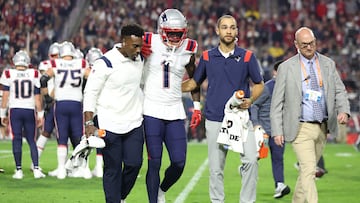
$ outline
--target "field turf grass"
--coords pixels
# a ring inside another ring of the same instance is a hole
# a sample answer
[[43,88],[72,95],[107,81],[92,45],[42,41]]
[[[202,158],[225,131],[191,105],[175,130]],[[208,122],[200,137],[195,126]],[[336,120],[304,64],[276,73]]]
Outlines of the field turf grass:
[[[61,180],[48,176],[43,179],[34,179],[30,169],[30,156],[28,144],[23,142],[23,158],[22,165],[25,177],[21,181],[12,178],[15,166],[10,141],[0,141],[0,167],[6,171],[0,174],[0,202],[9,203],[96,203],[105,202],[102,187],[102,181],[99,177],[88,180],[80,178],[68,178]],[[319,203],[352,203],[359,202],[358,192],[360,192],[360,152],[356,152],[352,146],[344,144],[327,144],[324,155],[326,167],[329,173],[323,176],[317,183],[319,198]],[[206,164],[207,156],[207,144],[189,143],[186,167],[183,175],[179,181],[167,192],[166,197],[167,202],[203,203],[210,202],[208,195],[208,169]],[[293,166],[296,161],[291,145],[287,145],[285,156],[285,181],[291,188],[291,193],[281,199],[273,199],[274,185],[271,169],[270,157],[259,161],[259,174],[257,190],[257,203],[290,203],[297,176],[297,171]],[[239,203],[239,194],[241,183],[241,178],[237,170],[240,164],[239,155],[229,151],[225,168],[225,181],[226,203]],[[135,186],[127,199],[127,203],[148,203],[145,182],[147,163],[146,156],[144,152],[144,162]],[[45,173],[56,168],[57,164],[56,151],[56,142],[52,140],[48,142],[41,158],[41,167]],[[166,150],[163,159],[162,175],[169,162]],[[91,170],[95,163],[95,150],[90,157]]]

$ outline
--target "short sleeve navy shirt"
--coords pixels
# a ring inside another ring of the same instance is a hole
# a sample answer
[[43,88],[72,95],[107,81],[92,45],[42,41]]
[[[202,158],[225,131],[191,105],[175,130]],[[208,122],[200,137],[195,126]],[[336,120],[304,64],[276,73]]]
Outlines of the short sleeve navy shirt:
[[[243,90],[245,93],[245,97],[250,97],[250,80],[256,84],[261,83],[263,80],[258,62],[254,54],[248,55],[246,50],[239,47],[235,47],[234,54],[226,58],[222,55],[217,47],[210,50],[203,52],[193,77],[197,84],[201,84],[207,77],[208,81],[208,85],[205,104],[205,115],[208,120],[222,122],[224,115],[224,108],[226,103],[236,90]],[[243,61],[247,57],[247,62]]]

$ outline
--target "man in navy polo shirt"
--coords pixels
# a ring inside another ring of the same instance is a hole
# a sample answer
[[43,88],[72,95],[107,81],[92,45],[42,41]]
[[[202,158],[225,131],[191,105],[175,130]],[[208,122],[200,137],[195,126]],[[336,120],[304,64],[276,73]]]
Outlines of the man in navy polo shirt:
[[[218,19],[217,23],[216,32],[220,40],[219,46],[204,52],[201,57],[197,68],[192,78],[184,82],[182,86],[182,91],[190,91],[194,90],[206,79],[208,79],[208,87],[206,96],[205,109],[206,122],[205,126],[208,145],[209,168],[210,172],[209,189],[210,198],[212,203],[225,201],[224,185],[223,181],[224,177],[224,169],[227,151],[217,143],[217,139],[224,116],[224,110],[226,102],[230,99],[236,90],[243,90],[245,93],[242,103],[238,108],[243,109],[248,109],[251,105],[261,94],[264,87],[264,83],[256,57],[250,51],[236,46],[236,38],[238,34],[238,29],[236,21],[231,15],[224,15]],[[253,126],[250,120],[247,124],[249,131],[246,142],[243,143],[244,153],[241,154],[241,159],[242,165],[240,169],[242,177],[242,185],[240,195],[240,203],[256,202],[256,188],[258,172],[257,152]],[[194,108],[195,108],[190,125],[194,128],[199,125],[201,118],[201,112],[199,107],[200,93],[193,91]],[[249,79],[251,79],[253,84],[251,92]]]

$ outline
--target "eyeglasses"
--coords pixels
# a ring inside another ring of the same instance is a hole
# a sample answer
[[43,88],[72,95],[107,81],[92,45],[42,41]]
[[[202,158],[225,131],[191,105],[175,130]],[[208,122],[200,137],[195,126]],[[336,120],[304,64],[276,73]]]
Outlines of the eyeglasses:
[[309,45],[311,48],[315,47],[316,41],[317,40],[314,40],[310,42],[305,42],[299,43],[300,48],[303,49],[307,48]]

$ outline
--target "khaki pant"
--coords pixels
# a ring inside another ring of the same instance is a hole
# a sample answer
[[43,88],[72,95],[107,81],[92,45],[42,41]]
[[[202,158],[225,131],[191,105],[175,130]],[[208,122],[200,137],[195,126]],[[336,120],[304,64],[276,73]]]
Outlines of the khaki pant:
[[298,176],[292,200],[292,203],[302,203],[306,202],[311,203],[318,203],[318,195],[315,181],[316,165],[322,154],[325,146],[326,140],[326,123],[321,124],[304,123],[300,123],[299,133],[296,138],[292,143],[293,148],[299,163],[299,176]]

